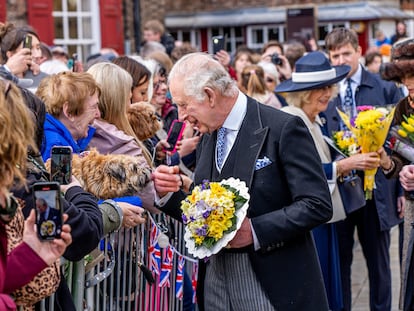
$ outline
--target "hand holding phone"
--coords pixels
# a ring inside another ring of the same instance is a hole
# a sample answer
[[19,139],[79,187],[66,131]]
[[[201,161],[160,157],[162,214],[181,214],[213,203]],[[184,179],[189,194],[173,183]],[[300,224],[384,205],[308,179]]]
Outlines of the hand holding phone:
[[33,194],[35,205],[37,234],[41,240],[52,240],[56,238],[59,238],[62,231],[62,227],[64,222],[60,198],[60,185],[56,182],[38,182],[33,185]]
[[169,147],[164,147],[165,151],[171,151],[169,152],[174,153],[176,152],[177,144],[181,139],[185,128],[185,122],[177,121],[179,120],[174,120],[169,130],[167,138],[167,142],[169,145]]
[[72,172],[72,148],[69,146],[53,146],[51,152],[51,181],[57,182],[63,185],[69,184],[71,182]]

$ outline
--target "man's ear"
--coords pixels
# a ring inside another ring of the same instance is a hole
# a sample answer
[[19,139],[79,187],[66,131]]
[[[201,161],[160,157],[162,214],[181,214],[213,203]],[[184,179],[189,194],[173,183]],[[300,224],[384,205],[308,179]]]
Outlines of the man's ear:
[[208,101],[211,108],[213,108],[215,105],[216,94],[213,89],[209,87],[205,87],[204,90],[207,96]]

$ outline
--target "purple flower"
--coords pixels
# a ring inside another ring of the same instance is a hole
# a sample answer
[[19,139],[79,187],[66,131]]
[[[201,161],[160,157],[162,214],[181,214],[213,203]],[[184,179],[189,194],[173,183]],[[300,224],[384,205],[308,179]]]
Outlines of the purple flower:
[[187,224],[188,220],[185,214],[182,214],[182,219],[184,224]]
[[204,219],[207,219],[211,213],[211,211],[209,210],[205,210],[207,211],[204,211],[202,215]]
[[205,179],[204,181],[203,179],[201,186],[201,190],[205,190],[210,189],[210,184],[209,180]]
[[203,227],[196,229],[196,234],[199,236],[206,236],[207,234],[207,226],[205,225],[203,225]]

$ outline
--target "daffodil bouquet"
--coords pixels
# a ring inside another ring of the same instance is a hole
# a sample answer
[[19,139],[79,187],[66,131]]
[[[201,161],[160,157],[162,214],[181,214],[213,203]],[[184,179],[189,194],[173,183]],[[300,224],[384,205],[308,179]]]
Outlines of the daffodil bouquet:
[[336,147],[346,156],[350,156],[359,152],[359,150],[356,139],[354,135],[351,131],[345,130],[341,131],[334,132],[332,137]]
[[[382,107],[364,106],[357,106],[358,115],[353,119],[350,119],[348,115],[338,109],[339,115],[345,124],[351,131],[354,135],[361,152],[364,153],[374,152],[378,151],[380,147],[384,145],[385,141],[393,119],[395,109],[394,108],[390,111],[387,109]],[[372,199],[372,192],[374,188],[375,180],[375,175],[378,169],[373,169],[371,170],[366,170],[364,175],[364,187],[366,199]]]
[[185,225],[185,233],[184,238],[189,252],[196,257],[203,258],[210,256],[218,252],[232,240],[240,226],[246,214],[250,197],[245,182],[233,178],[229,178],[220,182],[213,182],[205,181],[200,185],[196,186],[188,197],[181,202],[182,218]]

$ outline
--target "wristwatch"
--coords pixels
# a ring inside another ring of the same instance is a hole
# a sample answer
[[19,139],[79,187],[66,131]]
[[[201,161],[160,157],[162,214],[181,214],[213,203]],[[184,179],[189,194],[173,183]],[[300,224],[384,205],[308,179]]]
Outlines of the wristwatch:
[[115,230],[119,230],[122,226],[123,222],[123,213],[122,209],[118,203],[118,202],[115,201],[111,199],[106,199],[108,200],[103,201],[103,203],[106,203],[112,206],[114,208],[108,211],[108,217],[110,221],[115,222],[119,219],[120,223],[118,228]]

